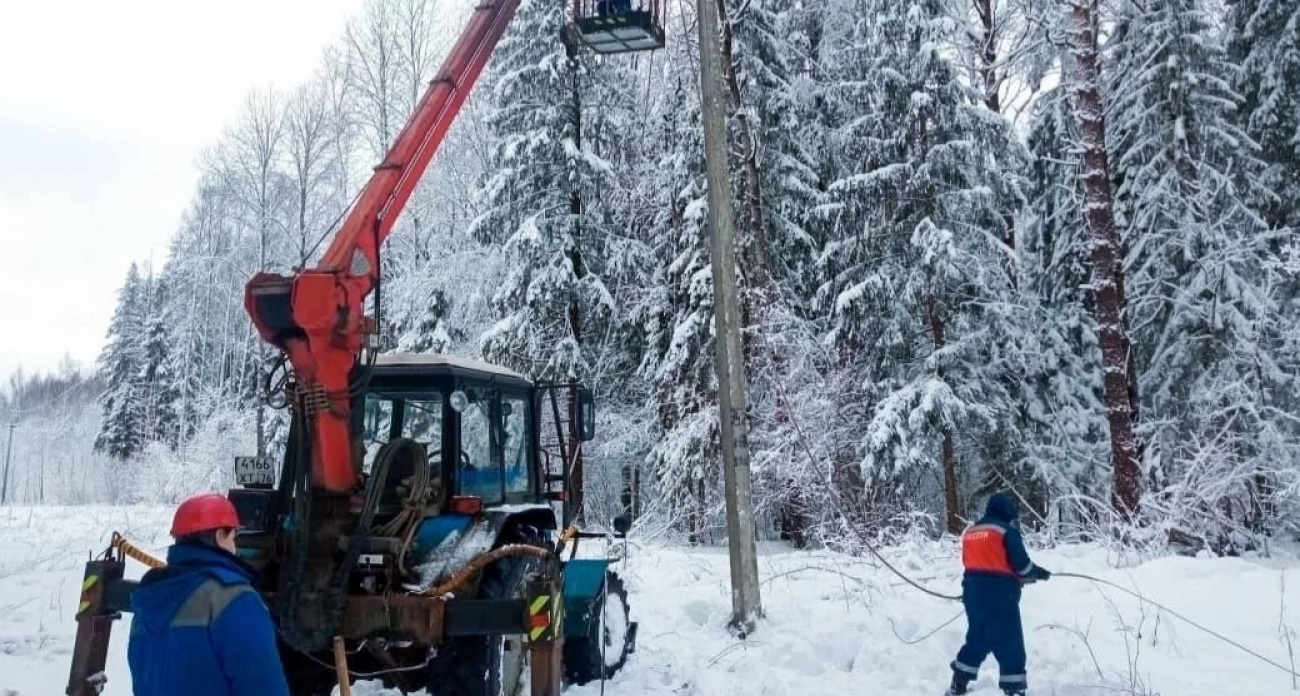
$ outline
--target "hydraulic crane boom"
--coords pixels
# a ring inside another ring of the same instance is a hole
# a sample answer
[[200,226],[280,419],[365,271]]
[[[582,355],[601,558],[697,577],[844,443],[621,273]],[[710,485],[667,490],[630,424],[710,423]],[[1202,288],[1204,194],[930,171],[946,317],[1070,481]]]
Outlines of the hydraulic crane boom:
[[[408,120],[358,196],[318,265],[286,275],[258,272],[245,286],[245,307],[261,337],[281,350],[293,370],[293,440],[286,448],[279,487],[259,477],[227,492],[241,519],[236,551],[255,572],[253,587],[274,614],[286,677],[295,696],[329,693],[336,683],[347,693],[352,675],[383,675],[402,691],[464,696],[517,691],[526,676],[533,696],[559,696],[566,678],[582,682],[612,674],[604,653],[610,644],[624,658],[632,650],[636,623],[627,621],[626,594],[606,559],[562,559],[565,543],[592,535],[569,525],[568,504],[557,514],[552,504],[570,485],[566,474],[553,475],[550,461],[564,462],[594,435],[591,392],[578,384],[537,383],[502,368],[431,355],[380,357],[366,339],[377,332],[377,321],[363,314],[367,295],[381,290],[381,248],[521,4],[522,0],[477,0],[468,23]],[[112,548],[87,564],[67,695],[90,696],[101,693],[112,622],[130,609],[137,582],[123,578],[125,555],[141,560],[116,534]],[[632,0],[618,11],[607,0],[540,0],[573,7],[562,38],[569,52],[581,42],[602,55],[663,47],[662,0]],[[409,436],[394,437],[376,453],[364,485],[360,473],[364,452],[357,401],[372,398],[387,404],[395,434],[421,418],[407,411],[407,399],[452,397],[474,398],[494,426],[465,429],[456,415],[432,427],[432,447]],[[601,639],[598,632],[609,600],[622,610],[623,640]],[[520,457],[505,461],[505,415],[513,413],[532,425],[510,440]],[[549,395],[556,450],[541,442],[541,395]],[[559,414],[557,389],[566,389],[575,408],[567,422]],[[510,483],[520,473],[533,484],[525,491]],[[581,609],[574,621],[563,620],[569,606]],[[486,448],[476,467],[468,454]],[[361,663],[355,674],[347,668],[350,658]],[[568,574],[583,580],[565,587]]]
[[365,333],[374,331],[373,322],[362,315],[365,299],[379,281],[380,263],[379,250],[515,14],[521,0],[479,0],[479,5],[406,125],[352,207],[331,246],[316,267],[291,276],[260,272],[246,284],[245,306],[262,338],[283,350],[295,372],[310,428],[311,478],[313,487],[333,491],[350,491],[357,481],[350,424],[350,376],[363,346]]

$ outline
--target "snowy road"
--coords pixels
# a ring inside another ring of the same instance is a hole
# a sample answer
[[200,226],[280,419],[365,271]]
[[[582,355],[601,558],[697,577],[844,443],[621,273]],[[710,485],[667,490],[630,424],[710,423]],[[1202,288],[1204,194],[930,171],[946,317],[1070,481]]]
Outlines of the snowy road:
[[[729,611],[728,572],[724,551],[648,548],[635,552],[625,568],[635,620],[640,620],[639,649],[623,672],[603,687],[605,696],[796,696],[866,694],[921,696],[942,693],[948,677],[946,665],[961,642],[965,621],[961,617],[924,640],[908,644],[958,614],[960,606],[923,595],[867,561],[818,552],[795,552],[776,545],[765,547],[759,561],[766,618],[746,643],[733,640],[724,629]],[[1168,696],[1279,695],[1296,693],[1288,675],[1122,593],[1079,580],[1062,578],[1027,588],[1023,606],[1029,654],[1030,692],[1038,696],[1131,693]],[[156,553],[164,549],[167,511],[160,508],[17,508],[0,511],[0,696],[61,695],[66,681],[80,576],[87,551],[101,548],[112,530],[122,531]],[[1300,628],[1300,580],[1294,580],[1297,561],[1164,558],[1119,570],[1104,551],[1083,546],[1034,554],[1048,569],[1096,575],[1136,590],[1286,666],[1291,663],[1285,632]],[[951,546],[931,544],[890,551],[891,562],[938,591],[957,592],[956,559]],[[125,661],[125,623],[116,625],[105,696],[130,696]],[[991,693],[997,667],[988,661],[977,691]],[[598,696],[601,686],[571,687],[571,696]],[[370,685],[358,685],[357,695],[381,693]],[[136,578],[143,569],[132,563],[128,574]]]

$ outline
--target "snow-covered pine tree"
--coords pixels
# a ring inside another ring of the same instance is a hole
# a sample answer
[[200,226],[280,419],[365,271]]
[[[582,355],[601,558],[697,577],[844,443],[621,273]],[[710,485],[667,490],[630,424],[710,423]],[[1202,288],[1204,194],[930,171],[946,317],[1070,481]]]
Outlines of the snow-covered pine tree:
[[[1019,294],[1031,319],[1024,333],[1024,365],[1025,405],[1021,424],[1029,458],[1048,489],[1046,497],[1067,496],[1075,500],[1104,499],[1110,484],[1107,474],[1107,427],[1101,395],[1100,365],[1093,357],[1100,351],[1090,309],[1088,254],[1089,237],[1081,225],[1079,167],[1080,135],[1065,88],[1058,87],[1044,93],[1034,108],[1028,141],[1031,156],[1029,205],[1019,223],[1017,258],[1022,272]],[[1077,521],[1073,507],[1067,519]],[[1056,519],[1066,519],[1062,510]]]
[[142,426],[145,439],[164,443],[173,447],[179,442],[180,428],[178,409],[182,408],[181,385],[172,371],[173,338],[166,303],[167,290],[164,278],[160,277],[152,286],[145,316],[139,368],[136,376],[143,404]]
[[118,302],[107,333],[107,342],[98,359],[97,376],[104,389],[99,399],[102,409],[102,423],[94,444],[94,450],[120,460],[127,460],[139,451],[145,440],[143,397],[138,378],[143,360],[142,351],[150,281],[140,273],[138,265],[133,262],[118,295]]
[[[1009,375],[1017,371],[1017,320],[1004,267],[1005,212],[1018,206],[1019,186],[1015,170],[1024,157],[1005,123],[979,103],[941,53],[943,36],[942,6],[935,0],[900,3],[852,0],[841,4],[841,23],[855,27],[837,64],[862,76],[845,82],[838,142],[844,155],[840,177],[830,186],[845,212],[845,237],[828,245],[822,256],[829,278],[822,291],[836,318],[829,337],[838,345],[848,370],[859,376],[853,400],[865,407],[866,432],[857,438],[863,489],[873,504],[851,512],[861,524],[870,516],[906,512],[905,500],[941,494],[949,531],[960,531],[969,489],[1021,465],[1024,456],[1013,425],[1015,408]],[[932,482],[937,472],[943,482],[937,491]]]
[[[1272,229],[1284,231],[1271,240],[1271,247],[1288,261],[1289,276],[1286,283],[1277,289],[1280,319],[1274,336],[1260,344],[1270,348],[1277,362],[1270,374],[1274,380],[1297,372],[1293,366],[1300,362],[1300,337],[1292,327],[1300,324],[1300,278],[1294,273],[1300,247],[1295,233],[1300,229],[1300,4],[1283,0],[1237,0],[1230,5],[1226,37],[1228,62],[1237,67],[1233,84],[1242,97],[1237,122],[1260,146],[1259,156],[1265,163],[1257,192],[1266,194],[1262,200],[1250,201]],[[1283,465],[1277,473],[1260,475],[1255,496],[1262,501],[1259,518],[1294,520],[1297,513],[1295,500],[1281,500],[1295,471]],[[1293,387],[1262,392],[1258,406],[1281,413],[1300,414],[1300,391]],[[1295,440],[1287,419],[1271,419],[1266,430],[1260,434],[1259,442]]]
[[1260,146],[1260,156],[1267,164],[1261,176],[1261,192],[1268,194],[1263,200],[1253,201],[1272,228],[1300,227],[1300,4],[1287,0],[1235,0],[1229,7],[1229,25],[1227,33],[1227,61],[1237,67],[1232,75],[1234,88],[1242,96],[1237,121]]
[[1258,435],[1272,420],[1259,409],[1263,392],[1293,388],[1291,377],[1275,383],[1279,373],[1267,339],[1275,332],[1279,309],[1274,295],[1277,279],[1266,266],[1267,239],[1263,223],[1248,204],[1262,199],[1256,179],[1260,170],[1257,145],[1236,125],[1238,96],[1230,87],[1232,72],[1200,0],[1156,0],[1141,10],[1131,5],[1122,16],[1115,43],[1116,69],[1110,90],[1113,109],[1110,140],[1114,143],[1117,208],[1124,220],[1134,352],[1144,413],[1145,476],[1162,495],[1148,503],[1172,527],[1205,529],[1207,513],[1240,523],[1253,504],[1250,487],[1255,475],[1299,454],[1293,444],[1261,451]]
[[[814,398],[820,382],[808,369],[818,355],[812,299],[816,287],[817,223],[808,214],[819,194],[816,149],[824,142],[821,119],[810,96],[817,91],[817,83],[798,73],[807,60],[809,27],[820,21],[818,13],[789,0],[766,0],[754,3],[722,3],[724,69],[731,110],[731,157],[734,182],[741,308],[749,392],[756,514],[761,522],[772,517],[783,519],[788,533],[794,533],[795,516],[809,522],[798,511],[820,480],[796,434],[795,405]],[[795,535],[806,536],[806,528]]]
[[825,104],[826,83],[820,66],[822,23],[826,21],[825,8],[793,0],[770,1],[766,17],[754,27],[740,20],[736,31],[742,53],[737,70],[742,78],[741,93],[749,98],[740,108],[754,110],[759,121],[758,144],[765,192],[763,212],[769,235],[766,259],[784,293],[783,300],[789,311],[806,318],[818,317],[813,307],[818,282],[817,259],[830,227],[816,212],[819,205],[827,201],[828,167],[833,161],[828,150]]
[[670,92],[655,102],[651,132],[661,149],[654,160],[654,176],[647,174],[645,194],[648,203],[645,237],[658,261],[650,290],[636,308],[649,349],[639,371],[651,386],[655,439],[646,461],[660,502],[651,509],[694,542],[706,541],[710,527],[721,524],[721,482],[717,388],[713,356],[714,347],[713,291],[707,231],[707,205],[704,178],[703,137],[697,84],[689,73],[672,67],[690,64],[693,41],[683,41],[673,52],[666,70],[677,75]]
[[246,278],[235,260],[248,251],[240,246],[233,201],[218,177],[204,175],[174,238],[162,274],[168,290],[163,302],[172,338],[170,372],[177,382],[181,402],[177,407],[180,437],[187,440],[218,409],[231,406],[235,392],[230,366],[232,354],[250,329],[247,317],[242,310],[242,283]]
[[[456,328],[448,325],[449,300],[442,288],[427,281],[427,274],[412,271],[412,279],[420,288],[418,292],[406,293],[410,301],[416,305],[411,308],[409,316],[413,317],[408,326],[404,325],[396,340],[396,348],[399,352],[432,353],[448,352],[455,340]],[[426,264],[426,270],[435,270],[434,264]]]
[[621,319],[606,277],[607,241],[622,234],[620,221],[601,194],[611,175],[610,165],[598,155],[600,137],[620,137],[621,115],[632,110],[632,100],[604,100],[599,110],[589,107],[585,99],[596,83],[619,79],[616,66],[599,67],[588,53],[580,51],[569,57],[560,41],[537,41],[537,36],[559,36],[566,8],[545,0],[524,0],[489,69],[495,76],[493,99],[496,109],[487,119],[496,136],[491,172],[482,189],[484,212],[471,224],[471,232],[482,241],[502,244],[506,259],[506,277],[502,278],[492,302],[497,320],[480,338],[484,356],[542,380],[587,379],[594,373],[597,355],[585,345],[590,337],[602,335]]

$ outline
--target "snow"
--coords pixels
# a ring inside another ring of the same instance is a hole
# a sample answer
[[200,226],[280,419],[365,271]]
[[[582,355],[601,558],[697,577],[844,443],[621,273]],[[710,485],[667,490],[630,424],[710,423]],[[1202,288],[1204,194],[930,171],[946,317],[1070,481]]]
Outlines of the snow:
[[502,366],[456,355],[431,353],[387,353],[379,355],[376,359],[376,366],[405,366],[420,367],[433,366],[472,370],[515,378],[522,380],[526,379],[523,375]]
[[[721,696],[892,694],[912,696],[943,693],[948,677],[947,665],[960,644],[965,625],[958,605],[923,595],[872,561],[823,551],[797,551],[775,542],[760,547],[761,590],[766,616],[745,642],[731,637],[724,628],[731,608],[726,550],[633,544],[628,559],[617,566],[628,585],[633,619],[639,621],[638,650],[603,691],[608,696],[698,695]],[[1114,589],[1061,576],[1026,588],[1022,605],[1028,652],[1031,693],[1041,696],[1128,693],[1198,696],[1296,693],[1288,674]],[[0,510],[0,694],[15,696],[62,693],[65,683],[75,627],[72,622],[86,553],[99,551],[116,529],[153,554],[165,552],[168,509],[155,507],[14,507]],[[1030,552],[1052,571],[1092,574],[1145,595],[1282,665],[1291,665],[1287,638],[1300,623],[1300,601],[1288,583],[1300,562],[1285,553],[1267,559],[1167,557],[1129,563],[1099,546],[1077,545]],[[885,551],[891,563],[933,590],[953,595],[960,585],[953,543],[924,541]],[[115,623],[104,696],[131,694],[125,654],[128,620]],[[996,668],[990,657],[974,693],[993,694]],[[572,696],[602,694],[599,683],[567,689]],[[390,696],[376,684],[358,684],[353,693]],[[127,576],[138,577],[144,568],[131,562]]]
[[[120,532],[143,550],[157,556],[165,555],[170,510],[162,507],[0,507],[0,694],[7,696],[26,696],[64,693],[76,627],[74,621],[86,559],[105,550],[114,530]],[[130,683],[125,653],[128,622],[116,622],[106,670],[108,679],[104,696],[130,696]],[[138,578],[146,570],[139,563],[127,563],[127,578]]]

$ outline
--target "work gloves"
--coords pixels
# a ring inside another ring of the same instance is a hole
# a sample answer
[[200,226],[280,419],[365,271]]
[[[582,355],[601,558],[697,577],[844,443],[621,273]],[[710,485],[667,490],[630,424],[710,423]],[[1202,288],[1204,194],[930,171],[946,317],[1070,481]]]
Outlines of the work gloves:
[[1021,577],[1022,583],[1027,584],[1047,580],[1052,576],[1051,572],[1040,566],[1035,563],[1029,573]]

